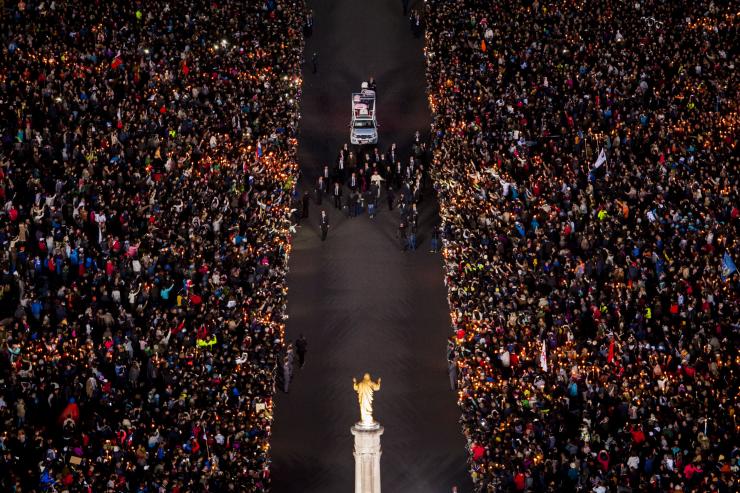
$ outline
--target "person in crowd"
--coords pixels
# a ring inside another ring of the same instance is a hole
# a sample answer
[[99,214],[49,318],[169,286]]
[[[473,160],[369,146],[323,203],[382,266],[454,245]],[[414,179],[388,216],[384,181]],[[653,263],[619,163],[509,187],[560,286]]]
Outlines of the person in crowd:
[[310,201],[310,197],[308,192],[304,192],[303,197],[302,195],[301,210],[301,215],[302,219],[308,219],[309,215]]
[[395,200],[395,192],[393,191],[393,187],[389,185],[386,192],[386,196],[388,205],[388,209],[389,211],[393,211]]
[[409,18],[411,29],[414,37],[419,38],[422,34],[424,30],[424,20],[422,16],[422,10],[416,8],[411,10]]
[[0,67],[0,193],[3,205],[0,215],[0,417],[2,421],[0,491],[268,491],[271,483],[268,452],[276,378],[283,348],[286,266],[296,177],[296,129],[303,44],[304,6],[300,0],[270,0],[255,2],[185,0],[181,2],[26,2],[4,2]]
[[321,233],[321,241],[325,241],[327,237],[330,225],[330,221],[328,216],[326,210],[322,210],[319,224]]
[[399,241],[401,251],[406,251],[408,247],[407,232],[407,226],[404,220],[402,219],[399,224],[397,235]]
[[313,11],[309,9],[305,14],[304,17],[303,31],[306,38],[311,37],[313,33],[314,18],[313,17]]
[[299,367],[302,369],[305,363],[305,358],[307,351],[308,343],[303,334],[300,334],[298,338],[295,343],[296,351],[297,356],[298,354],[299,362]]
[[408,229],[407,233],[408,245],[408,251],[415,251],[416,247],[417,227],[415,221],[408,221]]
[[341,184],[337,180],[333,186],[333,191],[334,205],[336,209],[342,209],[342,202],[341,198],[343,193]]
[[326,192],[327,187],[326,182],[323,176],[318,176],[315,191],[315,201],[317,205],[322,205],[323,197]]
[[431,233],[430,248],[430,253],[438,253],[440,246],[440,233],[439,226],[435,225],[432,229]]
[[282,366],[282,375],[283,393],[289,393],[289,387],[292,380],[293,364],[288,353],[283,357]]
[[358,196],[357,191],[351,189],[347,195],[347,206],[348,210],[347,211],[348,217],[356,217],[358,214]]
[[576,2],[425,1],[424,19],[428,96],[434,114],[432,179],[439,196],[443,249],[457,369],[457,389],[475,491],[583,491],[720,492],[737,490],[738,452],[737,356],[740,280],[735,264],[740,255],[737,68],[733,47],[737,36],[737,15],[728,4],[709,1],[590,2],[586,8]]
[[365,196],[365,201],[367,204],[368,216],[371,220],[375,218],[376,206],[377,193],[380,193],[375,191],[376,185],[373,185],[366,191]]

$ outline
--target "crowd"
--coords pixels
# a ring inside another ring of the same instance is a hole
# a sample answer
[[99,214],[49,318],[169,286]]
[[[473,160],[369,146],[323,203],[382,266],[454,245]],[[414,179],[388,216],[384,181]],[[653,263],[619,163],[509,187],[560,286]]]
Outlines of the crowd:
[[740,316],[740,278],[735,263],[740,257],[740,223],[737,139],[739,102],[737,72],[738,15],[731,3],[711,1],[553,1],[427,0],[425,13],[427,76],[430,106],[434,112],[435,148],[431,174],[440,195],[447,286],[453,327],[450,352],[468,446],[470,468],[477,491],[736,492],[740,452],[737,420]]
[[304,32],[310,32],[312,20],[300,0],[115,2],[17,0],[4,3],[0,65],[0,197],[1,282],[0,289],[0,490],[4,491],[135,491],[139,492],[262,491],[269,489],[269,443],[276,367],[283,344],[286,263],[296,176],[295,141]]

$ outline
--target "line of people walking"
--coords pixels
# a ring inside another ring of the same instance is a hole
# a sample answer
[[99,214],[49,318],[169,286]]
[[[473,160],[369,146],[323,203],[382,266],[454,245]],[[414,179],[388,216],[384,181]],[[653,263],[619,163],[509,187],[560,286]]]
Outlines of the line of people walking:
[[[427,172],[432,151],[417,130],[409,151],[403,157],[395,142],[384,153],[378,146],[359,148],[359,153],[348,144],[344,144],[337,154],[332,166],[326,165],[322,166],[311,191],[304,190],[299,200],[295,197],[294,204],[296,223],[309,219],[311,204],[321,207],[318,222],[321,240],[324,241],[328,238],[332,220],[327,212],[326,202],[343,217],[353,219],[366,214],[370,220],[375,219],[384,207],[389,211],[397,211],[398,223],[396,234],[399,249],[403,251],[414,251],[418,248],[420,207],[426,194],[432,193]],[[429,232],[430,252],[440,252],[440,231],[438,225],[434,225]],[[370,79],[374,88],[376,82]]]

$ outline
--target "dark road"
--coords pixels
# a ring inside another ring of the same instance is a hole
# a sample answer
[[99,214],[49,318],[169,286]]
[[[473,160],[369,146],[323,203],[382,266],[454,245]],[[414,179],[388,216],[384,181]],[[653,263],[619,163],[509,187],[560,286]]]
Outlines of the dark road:
[[[320,206],[311,204],[309,221],[304,220],[293,240],[289,277],[287,339],[294,340],[302,333],[309,342],[305,368],[296,370],[289,394],[277,393],[272,444],[274,493],[348,493],[354,485],[353,443],[350,428],[359,418],[357,398],[352,389],[352,378],[369,371],[374,378],[382,377],[382,387],[375,397],[375,417],[383,426],[381,470],[383,492],[446,493],[456,484],[463,493],[472,489],[465,462],[465,441],[459,426],[455,392],[450,390],[445,355],[447,337],[451,334],[440,253],[429,253],[430,230],[437,220],[436,205],[428,189],[420,208],[418,251],[401,252],[395,235],[399,220],[398,211],[389,211],[383,199],[376,219],[364,215],[349,219],[326,198],[322,204],[332,220],[327,242],[321,242],[318,224]],[[378,83],[379,147],[384,153],[393,141],[398,144],[403,159],[407,159],[416,129],[428,134],[430,116],[425,95],[423,39],[413,37],[400,1],[316,0],[307,2],[314,11],[314,35],[307,40],[299,141],[299,159],[303,175],[302,187],[309,188],[325,163],[332,167],[340,147],[349,140],[350,94],[372,75]],[[311,59],[314,52],[318,55],[318,74],[313,74]]]

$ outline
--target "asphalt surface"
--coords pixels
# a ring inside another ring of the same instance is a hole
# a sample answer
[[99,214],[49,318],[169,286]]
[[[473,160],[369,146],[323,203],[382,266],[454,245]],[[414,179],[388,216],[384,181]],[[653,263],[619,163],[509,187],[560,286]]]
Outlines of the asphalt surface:
[[[383,426],[381,472],[384,493],[448,493],[455,484],[464,492],[472,491],[465,460],[465,440],[461,432],[455,393],[450,390],[445,355],[447,338],[451,333],[440,254],[429,253],[430,228],[437,222],[436,204],[428,191],[420,207],[418,251],[401,252],[395,235],[399,220],[398,211],[389,211],[383,199],[377,218],[348,218],[326,198],[323,202],[332,224],[326,242],[321,242],[318,224],[320,207],[311,202],[310,219],[303,222],[294,238],[290,262],[287,337],[293,341],[302,333],[309,342],[305,368],[296,370],[289,394],[277,393],[272,442],[274,493],[347,493],[354,489],[353,439],[349,428],[360,419],[357,398],[352,388],[352,379],[370,371],[374,379],[382,376],[382,388],[375,396],[375,417]],[[307,41],[299,141],[299,158],[305,187],[311,185],[325,163],[332,166],[340,146],[349,141],[350,94],[372,75],[378,84],[377,114],[380,125],[380,147],[383,152],[395,141],[404,157],[408,155],[415,131],[428,132],[431,117],[426,102],[424,77],[423,40],[412,35],[408,19],[402,15],[402,0],[308,0],[314,12],[314,33]],[[318,73],[313,74],[312,53],[318,53]]]

